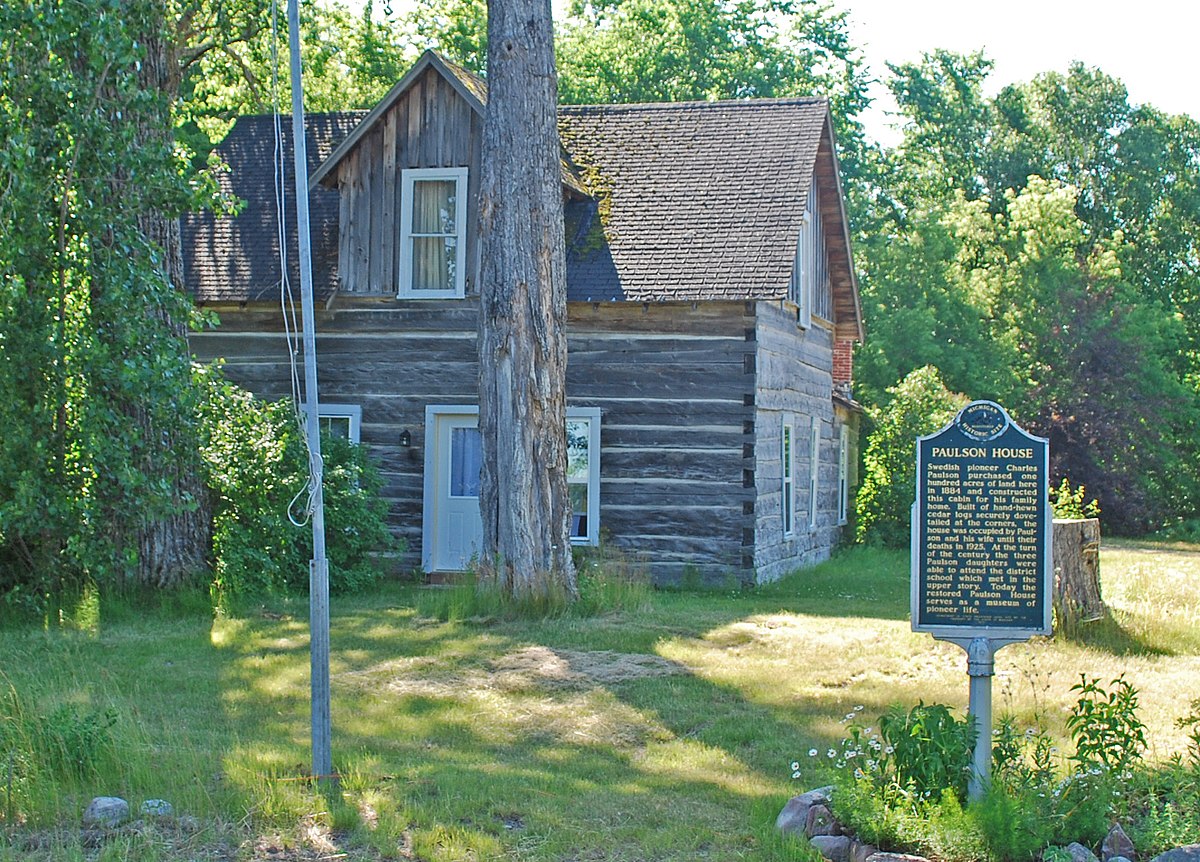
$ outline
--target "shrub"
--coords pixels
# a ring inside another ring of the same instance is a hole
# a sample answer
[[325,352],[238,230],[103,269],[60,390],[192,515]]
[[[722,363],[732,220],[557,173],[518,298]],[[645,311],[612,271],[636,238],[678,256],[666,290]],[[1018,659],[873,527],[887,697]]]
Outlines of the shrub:
[[912,372],[894,387],[887,389],[889,399],[884,405],[870,409],[868,415],[874,426],[867,443],[864,455],[864,479],[857,496],[857,540],[881,543],[888,547],[907,547],[910,540],[910,511],[915,495],[915,444],[918,437],[937,431],[947,424],[969,399],[946,389],[936,368],[927,366]]
[[1085,502],[1085,488],[1082,484],[1072,490],[1068,477],[1064,477],[1059,487],[1051,492],[1051,503],[1053,511],[1053,517],[1061,519],[1079,519],[1099,517],[1100,508],[1097,500],[1093,498],[1090,502]]
[[[311,530],[306,529],[307,455],[290,401],[264,402],[225,379],[218,366],[197,368],[205,396],[200,409],[202,448],[207,484],[214,496],[213,537],[214,574],[213,591],[219,601],[263,594],[307,591],[312,545]],[[377,469],[368,461],[366,450],[338,437],[322,434],[326,544],[331,592],[355,591],[374,581],[381,572],[373,553],[388,550],[396,545],[386,526],[387,504],[378,496],[382,483]]]

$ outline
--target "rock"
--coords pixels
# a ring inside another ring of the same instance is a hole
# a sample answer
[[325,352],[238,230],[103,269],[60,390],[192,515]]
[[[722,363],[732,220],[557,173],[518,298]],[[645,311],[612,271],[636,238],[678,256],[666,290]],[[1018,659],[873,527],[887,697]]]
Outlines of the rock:
[[129,817],[130,811],[129,804],[123,798],[102,796],[93,798],[83,814],[83,824],[89,826],[113,827],[117,826]]
[[930,861],[920,856],[888,852],[877,852],[867,857],[867,862],[928,862]]
[[811,838],[820,835],[838,835],[841,831],[830,809],[826,804],[817,803],[810,806],[807,813],[804,830],[807,837]]
[[173,807],[168,801],[161,799],[150,799],[144,801],[140,807],[140,814],[144,816],[157,817],[169,817],[173,815]]
[[1153,858],[1150,862],[1200,862],[1200,844],[1191,844],[1169,850]]
[[809,839],[810,845],[831,862],[850,862],[851,839],[847,836],[840,835],[818,835]]
[[783,832],[804,837],[809,809],[814,805],[825,805],[829,802],[833,789],[832,785],[812,790],[792,798],[781,811],[776,820],[776,828]]
[[879,853],[878,848],[856,839],[852,839],[849,862],[866,862],[871,857]]
[[1099,862],[1097,856],[1087,847],[1077,842],[1068,845],[1064,849],[1070,855],[1072,862]]
[[1124,857],[1131,860],[1135,854],[1135,848],[1132,842],[1119,823],[1113,825],[1102,842],[1100,857],[1105,862],[1109,862],[1116,857]]
[[1133,862],[1133,860],[1127,857],[1123,856],[1113,856],[1108,862]]

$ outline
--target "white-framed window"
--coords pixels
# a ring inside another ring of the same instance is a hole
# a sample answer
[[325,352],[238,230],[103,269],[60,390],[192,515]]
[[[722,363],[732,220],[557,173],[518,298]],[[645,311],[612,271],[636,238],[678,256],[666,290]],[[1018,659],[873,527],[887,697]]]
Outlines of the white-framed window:
[[813,279],[812,262],[817,230],[815,210],[816,185],[813,181],[808,194],[799,232],[791,280],[789,286],[789,298],[797,307],[797,324],[803,328],[811,327],[812,320],[812,309]]
[[809,528],[815,528],[817,524],[817,503],[819,464],[820,434],[821,427],[820,420],[814,416],[811,420],[810,451],[809,463],[810,467],[809,476]]
[[587,545],[597,545],[599,541],[600,441],[600,408],[568,408],[566,412],[567,463],[567,482],[572,511],[570,534],[572,544]]
[[318,402],[318,413],[319,425],[322,430],[332,435],[341,437],[355,444],[360,443],[361,423],[361,406],[348,404],[338,404]]
[[467,167],[452,168],[408,169],[402,171],[400,227],[400,264],[398,294],[399,298],[462,298],[465,294],[465,262],[467,194]]
[[814,176],[807,198],[799,233],[791,280],[789,286],[789,299],[796,305],[797,323],[801,328],[810,328],[814,316],[831,322],[833,316],[831,287],[823,226],[820,217],[820,195]]
[[782,529],[784,537],[793,536],[795,527],[794,458],[794,419],[789,415],[785,415],[782,422],[781,445],[781,503]]
[[848,494],[849,440],[848,427],[844,424],[839,427],[838,444],[838,525],[845,525],[848,521]]

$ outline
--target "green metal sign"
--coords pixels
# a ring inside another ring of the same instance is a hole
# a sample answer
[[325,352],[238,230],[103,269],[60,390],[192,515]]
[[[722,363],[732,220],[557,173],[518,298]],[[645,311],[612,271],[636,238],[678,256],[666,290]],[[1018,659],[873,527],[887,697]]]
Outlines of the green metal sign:
[[980,400],[965,407],[948,427],[917,441],[917,481],[913,531],[912,629],[953,641],[983,637],[1013,641],[1051,633],[1051,576],[1050,557],[1052,519],[1048,497],[1048,442],[1019,428],[1000,405]]

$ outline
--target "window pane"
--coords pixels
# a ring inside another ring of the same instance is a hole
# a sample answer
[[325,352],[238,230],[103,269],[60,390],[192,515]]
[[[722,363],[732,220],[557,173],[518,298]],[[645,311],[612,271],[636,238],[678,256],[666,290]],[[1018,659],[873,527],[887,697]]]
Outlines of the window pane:
[[588,487],[586,483],[569,483],[568,488],[572,511],[571,530],[570,534],[572,538],[588,538]]
[[589,478],[589,454],[590,420],[584,419],[568,419],[566,425],[567,455],[567,477],[569,483],[587,483]]
[[412,234],[431,234],[454,235],[456,231],[456,180],[418,180],[413,183]]
[[412,239],[413,245],[411,290],[454,291],[456,282],[457,242],[455,237],[417,237]]
[[451,429],[450,497],[479,497],[481,461],[481,438],[477,428],[456,427]]
[[319,420],[321,425],[322,429],[331,435],[343,438],[349,440],[351,437],[351,426],[350,417],[346,416],[321,416]]

